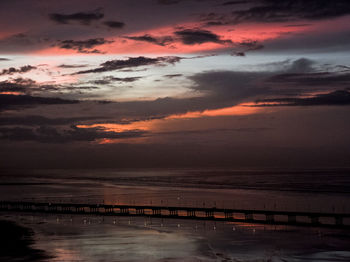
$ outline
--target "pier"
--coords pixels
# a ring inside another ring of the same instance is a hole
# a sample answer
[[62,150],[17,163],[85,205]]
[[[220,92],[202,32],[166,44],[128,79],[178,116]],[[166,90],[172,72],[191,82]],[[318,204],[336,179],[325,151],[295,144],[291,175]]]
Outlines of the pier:
[[0,201],[0,211],[12,212],[34,212],[58,214],[78,214],[108,216],[141,216],[167,218],[194,219],[201,220],[210,220],[234,222],[255,223],[278,225],[312,226],[323,227],[350,228],[350,224],[346,223],[346,220],[350,220],[350,213],[338,213],[286,211],[270,210],[238,209],[228,209],[212,207],[190,207],[168,206],[138,205],[126,205],[96,204],[72,203],[29,202],[23,201]]

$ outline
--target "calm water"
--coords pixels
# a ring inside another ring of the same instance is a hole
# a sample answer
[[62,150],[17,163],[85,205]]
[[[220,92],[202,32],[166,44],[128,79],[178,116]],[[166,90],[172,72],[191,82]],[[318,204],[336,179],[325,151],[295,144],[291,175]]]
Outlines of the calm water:
[[33,199],[53,201],[93,202],[143,204],[201,206],[233,207],[296,210],[350,212],[350,170],[295,170],[291,171],[279,170],[144,170],[113,170],[103,169],[101,170],[21,170],[3,171],[0,176],[0,199],[9,199],[28,200]]
[[[281,261],[350,261],[350,239],[348,231],[283,227],[270,227],[254,225],[160,219],[134,218],[115,218],[45,215],[11,214],[8,218],[30,227],[35,231],[36,248],[44,250],[53,257],[47,261]],[[196,170],[170,170],[15,170],[2,172],[0,176],[0,194],[2,199],[89,202],[171,205],[232,207],[342,212],[350,212],[350,179],[349,170]]]

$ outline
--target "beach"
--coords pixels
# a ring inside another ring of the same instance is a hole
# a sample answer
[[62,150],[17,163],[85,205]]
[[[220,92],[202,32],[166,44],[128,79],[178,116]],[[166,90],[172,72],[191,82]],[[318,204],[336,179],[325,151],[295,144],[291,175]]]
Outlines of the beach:
[[[348,261],[350,257],[350,244],[349,231],[312,228],[304,228],[281,226],[267,226],[248,224],[238,224],[208,221],[189,221],[173,219],[156,219],[128,217],[118,217],[50,215],[26,214],[15,214],[6,218],[29,227],[34,231],[33,240],[23,254],[30,259],[21,261],[145,261],[285,261]],[[16,257],[6,257],[7,261],[18,261],[18,253]]]
[[[29,213],[2,213],[0,218],[28,229],[31,240],[25,243],[27,253],[42,261],[226,261],[348,261],[350,257],[350,243],[349,230],[324,228],[263,225],[244,223],[223,222],[124,216],[73,215]],[[2,175],[1,193],[11,200],[58,201],[78,203],[83,202],[96,203],[173,205],[186,206],[198,206],[237,207],[294,210],[348,211],[348,189],[347,184],[336,182],[344,179],[344,172],[329,171],[321,173],[319,177],[326,176],[331,172],[335,173],[332,186],[323,191],[322,178],[317,182],[321,185],[312,191],[307,184],[311,176],[318,172],[285,172],[279,176],[277,172],[217,170],[213,171],[167,169],[163,170],[47,170],[16,171],[16,177],[10,177],[14,174]],[[291,180],[296,174],[300,177],[294,180],[296,185],[290,184],[281,188],[281,181]],[[200,171],[204,173],[199,179],[204,182],[206,177],[212,179],[207,183],[203,183],[199,186],[195,178]],[[243,180],[246,171],[255,180]],[[16,261],[16,257],[6,256],[7,261]],[[300,188],[303,180],[305,186]],[[329,188],[334,188],[332,193]]]

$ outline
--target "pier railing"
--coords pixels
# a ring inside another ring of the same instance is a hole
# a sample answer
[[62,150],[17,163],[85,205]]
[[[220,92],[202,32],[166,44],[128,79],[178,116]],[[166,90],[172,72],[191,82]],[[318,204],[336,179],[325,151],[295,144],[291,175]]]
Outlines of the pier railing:
[[144,216],[168,218],[194,219],[203,220],[216,220],[236,222],[254,223],[296,225],[303,226],[319,226],[345,228],[350,228],[350,224],[346,223],[350,218],[350,213],[344,213],[308,212],[294,211],[263,210],[241,209],[228,209],[212,207],[211,208],[201,207],[166,206],[144,205],[116,205],[106,204],[62,203],[18,201],[0,201],[0,211],[36,212],[59,214],[84,214],[112,216]]

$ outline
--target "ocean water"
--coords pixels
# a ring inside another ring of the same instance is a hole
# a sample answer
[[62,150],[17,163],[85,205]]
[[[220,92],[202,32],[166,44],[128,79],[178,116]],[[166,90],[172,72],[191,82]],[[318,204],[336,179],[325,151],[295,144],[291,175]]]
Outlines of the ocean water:
[[96,170],[3,170],[0,175],[0,199],[56,201],[127,204],[141,204],[219,207],[234,208],[245,208],[336,212],[350,212],[350,169],[318,170],[228,170],[214,169],[210,170],[190,169],[168,169],[126,170],[97,169]]
[[[33,229],[35,241],[34,248],[43,250],[51,257],[44,261],[233,261],[350,261],[350,230],[344,230],[282,226],[268,226],[219,222],[211,222],[133,217],[108,217],[73,215],[8,214],[2,213],[1,218],[9,219]],[[321,170],[231,170],[214,169],[210,170],[190,169],[116,170],[103,169],[97,170],[4,170],[0,176],[0,199],[78,202],[128,204],[142,204],[241,208],[336,212],[350,212],[350,173],[347,169]]]

